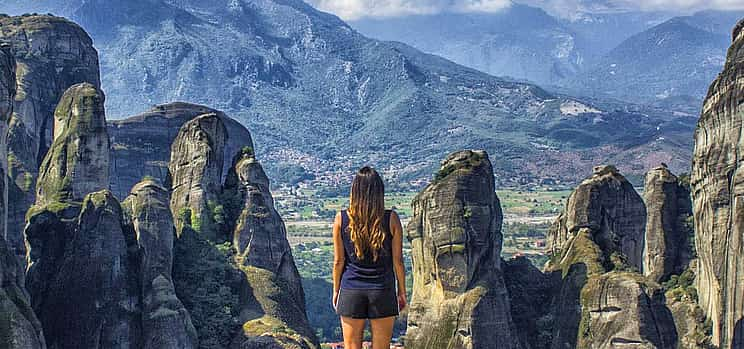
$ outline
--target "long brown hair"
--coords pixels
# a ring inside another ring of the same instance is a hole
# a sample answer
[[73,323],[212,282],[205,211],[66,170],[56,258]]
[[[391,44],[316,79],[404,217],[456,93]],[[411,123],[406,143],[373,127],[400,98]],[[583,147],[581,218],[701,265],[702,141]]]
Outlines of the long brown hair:
[[385,212],[384,201],[384,183],[377,171],[371,167],[365,166],[358,171],[352,183],[350,195],[350,204],[348,208],[350,236],[355,248],[355,255],[362,260],[367,252],[372,252],[374,262],[378,257],[378,252],[382,248],[385,237],[383,222]]

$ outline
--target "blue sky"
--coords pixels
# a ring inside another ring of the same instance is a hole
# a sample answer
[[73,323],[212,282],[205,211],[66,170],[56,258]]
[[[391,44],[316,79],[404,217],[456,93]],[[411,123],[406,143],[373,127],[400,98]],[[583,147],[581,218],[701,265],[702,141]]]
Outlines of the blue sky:
[[[435,14],[449,12],[459,13],[480,12],[494,12],[499,11],[510,5],[510,0],[307,0],[321,10],[333,13],[346,20],[353,20],[363,18],[396,17],[417,14]],[[524,2],[539,5],[548,9],[558,10],[563,13],[568,13],[597,5],[601,7],[609,5],[616,8],[650,11],[658,10],[678,12],[688,12],[707,9],[744,10],[744,0],[525,0]]]

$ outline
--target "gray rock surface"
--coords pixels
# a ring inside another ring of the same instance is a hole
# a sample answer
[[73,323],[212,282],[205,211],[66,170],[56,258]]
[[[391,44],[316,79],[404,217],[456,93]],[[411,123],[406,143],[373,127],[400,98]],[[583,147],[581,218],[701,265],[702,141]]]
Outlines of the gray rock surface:
[[63,96],[55,114],[55,139],[41,164],[36,203],[28,212],[28,223],[24,232],[28,248],[26,286],[29,290],[32,306],[43,326],[48,347],[56,349],[69,348],[84,348],[99,349],[140,347],[141,333],[140,286],[139,278],[140,266],[135,233],[130,225],[126,225],[120,205],[111,192],[102,189],[108,187],[108,139],[103,111],[103,94],[93,85],[84,83],[71,87]]
[[687,268],[694,253],[692,246],[693,231],[689,220],[692,214],[692,205],[689,189],[686,184],[681,184],[678,178],[665,166],[661,166],[649,171],[646,175],[643,197],[646,205],[647,215],[643,270],[645,274],[658,282],[665,281],[673,274],[680,274]]
[[699,294],[700,305],[713,324],[712,343],[722,348],[744,348],[744,290],[744,207],[741,198],[744,193],[744,174],[740,155],[742,151],[741,135],[743,128],[744,110],[739,102],[744,94],[740,81],[744,76],[744,22],[740,22],[733,31],[733,39],[723,71],[710,87],[695,134],[695,144],[691,175],[695,228],[695,240],[698,257],[696,286]]
[[275,208],[267,177],[252,151],[241,152],[235,157],[225,185],[225,191],[237,198],[241,208],[238,214],[233,237],[233,246],[236,252],[235,259],[236,265],[245,275],[252,296],[243,299],[240,316],[244,331],[234,340],[234,347],[243,349],[258,348],[315,348],[319,346],[313,330],[308,322],[305,310],[305,299],[300,276],[293,259],[284,224]]
[[568,241],[582,228],[588,228],[596,235],[592,238],[604,249],[621,252],[631,266],[640,271],[643,266],[644,233],[646,224],[646,208],[640,195],[635,191],[630,183],[612,166],[596,166],[591,176],[583,181],[569,196],[566,207],[550,230],[548,238],[550,247],[554,254],[559,255],[566,246]]
[[28,15],[16,17],[0,16],[0,41],[8,41],[12,47],[17,63],[16,78],[17,90],[13,115],[11,119],[8,137],[8,149],[10,160],[10,196],[13,203],[9,213],[8,240],[11,249],[20,257],[26,254],[22,235],[25,213],[34,202],[35,195],[34,191],[40,163],[52,142],[53,116],[61,95],[72,85],[85,82],[100,86],[98,55],[88,34],[77,25],[63,18],[45,15]]
[[[26,285],[30,293],[32,305],[43,326],[48,347],[56,349],[69,348],[84,348],[99,349],[139,347],[141,338],[141,325],[139,267],[135,234],[132,228],[122,224],[124,219],[119,203],[109,191],[104,190],[87,195],[82,203],[53,203],[41,208],[33,208],[25,232],[29,247],[29,261]],[[64,207],[57,212],[57,206]]]
[[169,184],[172,189],[170,208],[176,218],[176,229],[179,234],[187,218],[193,230],[206,233],[208,239],[217,240],[214,217],[212,213],[213,208],[218,205],[218,196],[221,191],[222,183],[222,170],[224,162],[224,149],[227,138],[227,134],[224,124],[217,114],[211,113],[199,116],[184,124],[180,129],[178,134],[171,147],[171,157],[169,165]]
[[502,213],[495,189],[492,166],[487,154],[482,151],[461,151],[449,155],[443,162],[436,179],[413,200],[414,215],[407,228],[408,237],[412,245],[413,267],[413,293],[408,314],[406,348],[519,348],[519,338],[511,316],[509,299],[504,282],[500,256],[502,239],[501,231]]
[[[108,131],[112,142],[111,159],[111,190],[120,198],[124,198],[129,194],[129,190],[145,176],[151,176],[163,182],[165,181],[168,173],[168,165],[170,158],[170,148],[177,135],[180,128],[187,122],[200,115],[214,113],[218,115],[227,129],[228,138],[224,150],[224,158],[229,160],[245,146],[254,147],[250,132],[242,125],[222,112],[204,106],[180,102],[160,105],[144,113],[121,120],[108,121]],[[233,164],[229,161],[224,161],[223,170],[223,178],[227,175],[229,169]]]
[[562,284],[554,294],[552,317],[553,322],[551,349],[602,348],[626,346],[637,348],[676,348],[678,337],[672,313],[666,306],[663,290],[655,281],[640,274],[646,221],[646,210],[643,201],[630,184],[613,166],[598,166],[590,177],[585,180],[571,193],[564,211],[550,229],[549,236],[554,254],[546,267],[546,272],[559,272],[563,279]]
[[144,180],[136,185],[122,205],[125,214],[135,232],[140,250],[141,262],[139,270],[141,280],[142,314],[142,349],[192,349],[198,347],[197,333],[191,321],[190,315],[176,295],[172,279],[173,243],[175,232],[172,216],[168,205],[169,201],[168,191],[152,180]]
[[6,139],[8,122],[12,111],[15,92],[15,61],[8,46],[0,45],[0,347],[10,349],[39,349],[46,348],[41,326],[30,305],[29,296],[25,289],[24,280],[24,273],[18,262],[15,253],[10,249],[5,239],[7,235],[8,199],[8,179],[7,174],[8,164]]

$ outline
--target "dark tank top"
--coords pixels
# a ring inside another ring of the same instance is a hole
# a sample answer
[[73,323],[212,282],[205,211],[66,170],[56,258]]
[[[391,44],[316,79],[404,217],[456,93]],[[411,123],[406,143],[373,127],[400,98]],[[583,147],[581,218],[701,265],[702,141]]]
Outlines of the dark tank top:
[[385,235],[382,248],[378,252],[377,262],[373,260],[372,252],[369,250],[361,260],[356,255],[355,248],[350,236],[349,225],[349,218],[346,210],[341,210],[342,221],[341,234],[344,247],[345,263],[340,285],[342,289],[385,289],[395,287],[395,277],[393,268],[392,249],[392,234],[390,230],[390,218],[391,210],[386,210],[382,224]]

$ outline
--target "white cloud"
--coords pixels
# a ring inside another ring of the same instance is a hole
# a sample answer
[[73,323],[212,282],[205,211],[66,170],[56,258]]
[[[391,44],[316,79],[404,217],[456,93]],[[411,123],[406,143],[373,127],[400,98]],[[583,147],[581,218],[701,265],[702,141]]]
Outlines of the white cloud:
[[[409,15],[434,14],[446,12],[464,13],[475,12],[497,12],[511,5],[511,0],[306,0],[319,9],[333,13],[346,20],[353,20],[368,17],[397,17]],[[514,2],[530,4],[544,8],[552,13],[563,14],[570,14],[579,11],[588,11],[606,9],[620,9],[650,11],[688,12],[707,9],[730,10],[744,10],[744,0],[514,0]]]
[[727,10],[744,10],[744,0],[617,0],[618,3],[627,5],[642,10],[667,10],[669,9],[681,11],[710,9]]
[[309,0],[311,4],[324,11],[333,13],[346,20],[353,20],[366,17],[394,17],[410,15],[433,14],[445,12],[495,12],[507,7],[511,4],[510,0]]

